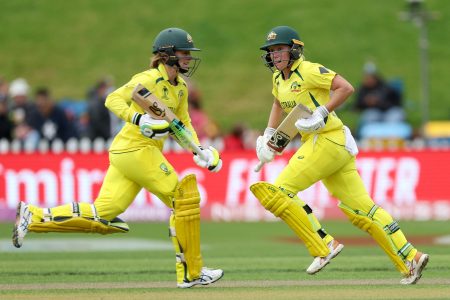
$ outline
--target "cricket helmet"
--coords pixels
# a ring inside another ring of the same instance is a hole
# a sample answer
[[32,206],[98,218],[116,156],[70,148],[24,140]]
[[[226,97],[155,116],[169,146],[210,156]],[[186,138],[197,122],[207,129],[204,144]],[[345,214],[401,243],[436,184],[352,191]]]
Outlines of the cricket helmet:
[[259,48],[262,50],[268,51],[268,47],[275,45],[282,45],[282,44],[291,46],[295,44],[302,46],[305,45],[301,41],[299,36],[297,32],[293,28],[286,26],[277,26],[269,31],[267,35],[265,44]]
[[290,59],[289,64],[296,60],[300,58],[303,53],[303,48],[304,44],[301,40],[297,32],[292,28],[288,26],[278,26],[271,29],[267,35],[265,44],[259,48],[267,52],[261,56],[266,66],[270,68],[273,71],[274,64],[270,55],[269,47],[276,45],[287,45],[291,47],[289,51],[290,55]]
[[153,53],[161,52],[170,47],[173,51],[181,50],[194,51],[200,51],[200,49],[195,47],[193,41],[192,37],[185,31],[181,29],[177,28],[168,28],[161,31],[156,37],[153,44]]
[[179,61],[179,57],[175,56],[175,51],[200,51],[200,49],[195,47],[193,41],[192,37],[186,31],[179,28],[168,28],[161,31],[156,37],[153,44],[153,54],[159,53],[164,59],[164,63],[170,66],[177,66],[180,73],[184,74],[185,76],[190,77],[194,73],[198,66],[200,62],[199,58],[190,56],[190,65],[188,68],[184,68],[180,67]]

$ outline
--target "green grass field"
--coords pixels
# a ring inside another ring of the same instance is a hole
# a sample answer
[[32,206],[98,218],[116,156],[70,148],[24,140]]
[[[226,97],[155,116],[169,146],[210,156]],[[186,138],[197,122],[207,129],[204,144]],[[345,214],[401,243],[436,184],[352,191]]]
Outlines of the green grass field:
[[[398,284],[400,277],[381,250],[361,232],[346,222],[324,222],[325,227],[346,244],[343,252],[326,269],[314,276],[306,275],[305,269],[311,261],[303,245],[295,241],[289,229],[283,223],[215,223],[203,222],[202,227],[202,243],[205,266],[224,268],[225,272],[224,278],[211,286],[180,290],[175,287],[174,257],[167,234],[167,225],[161,223],[131,224],[131,233],[106,236],[84,234],[29,234],[22,249],[13,250],[9,243],[11,224],[0,224],[0,299],[188,299],[299,299],[450,299],[450,246],[432,244],[435,237],[450,236],[450,230],[447,222],[401,222],[402,227],[412,242],[432,257],[419,284],[414,286],[402,286]],[[160,250],[68,251],[49,252],[42,249],[52,250],[68,244],[77,246],[82,245],[132,245],[137,241],[159,243]],[[37,246],[39,241],[46,241],[48,246]]]

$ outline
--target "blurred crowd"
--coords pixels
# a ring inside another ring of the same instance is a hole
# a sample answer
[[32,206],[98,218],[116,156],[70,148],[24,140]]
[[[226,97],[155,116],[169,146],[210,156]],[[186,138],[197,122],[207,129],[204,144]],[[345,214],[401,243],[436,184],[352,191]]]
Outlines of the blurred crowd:
[[[29,152],[39,150],[46,151],[50,149],[57,151],[67,150],[71,151],[86,150],[105,151],[112,139],[123,125],[123,121],[110,112],[104,105],[107,95],[115,89],[114,82],[111,77],[102,78],[87,89],[85,99],[54,99],[49,87],[40,87],[32,91],[26,79],[18,78],[9,82],[0,76],[0,152],[23,149]],[[353,130],[360,144],[370,142],[369,146],[376,146],[385,140],[398,146],[406,141],[411,141],[415,137],[411,126],[406,120],[403,105],[403,88],[401,80],[385,80],[373,62],[369,62],[364,65],[361,82],[356,88],[352,107],[360,113],[358,125]],[[189,110],[192,123],[202,144],[209,144],[223,151],[254,150],[256,138],[261,134],[260,130],[251,129],[244,123],[235,123],[228,132],[223,132],[212,117],[208,115],[204,109],[201,91],[193,81],[186,79],[189,87]],[[172,139],[165,146],[165,151],[183,151]],[[294,149],[300,144],[298,136],[287,148]]]
[[104,103],[107,95],[114,89],[112,80],[108,78],[102,79],[86,91],[86,100],[82,101],[78,100],[64,99],[57,101],[53,98],[51,91],[48,87],[38,87],[33,93],[27,80],[23,78],[17,78],[8,83],[4,78],[0,78],[0,139],[16,143],[29,150],[34,150],[44,143],[50,146],[54,143],[64,144],[72,140],[84,139],[93,140],[100,138],[107,140],[120,130],[122,122],[105,108]]
[[[6,144],[15,149],[24,149],[29,152],[37,150],[60,149],[66,149],[76,151],[83,147],[89,149],[96,147],[102,151],[106,149],[111,140],[123,126],[123,121],[110,112],[104,105],[107,95],[115,89],[114,82],[111,77],[102,78],[86,90],[86,98],[81,100],[64,98],[55,100],[49,87],[39,87],[33,91],[25,78],[18,78],[9,82],[4,78],[0,77],[0,148]],[[204,111],[201,93],[193,81],[188,81],[189,87],[189,109],[191,120],[201,142],[205,144],[211,144],[222,150],[233,151],[237,150],[254,149],[255,140],[260,133],[255,130],[250,130],[243,124],[236,124],[229,132],[224,134],[214,120]],[[168,141],[166,150],[180,150],[174,141]]]

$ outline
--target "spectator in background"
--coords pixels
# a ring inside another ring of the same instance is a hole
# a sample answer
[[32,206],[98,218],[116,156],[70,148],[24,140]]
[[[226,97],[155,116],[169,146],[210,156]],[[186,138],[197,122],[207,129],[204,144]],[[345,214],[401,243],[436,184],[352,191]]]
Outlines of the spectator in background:
[[89,91],[87,96],[88,102],[88,117],[89,121],[88,132],[88,138],[93,139],[100,137],[106,140],[111,137],[111,120],[110,115],[108,110],[105,106],[105,101],[108,94],[108,87],[107,82],[101,80]]
[[10,141],[12,139],[13,123],[10,119],[8,112],[8,82],[0,76],[0,139],[6,139]]
[[48,88],[39,88],[35,94],[35,102],[36,106],[34,111],[30,115],[30,125],[37,130],[41,139],[45,139],[51,142],[57,139],[61,139],[64,143],[71,137],[77,137],[77,135],[74,124],[69,121],[63,109],[57,106],[51,97]]
[[10,119],[8,113],[8,107],[6,98],[4,99],[0,99],[0,139],[6,139],[9,141],[13,140],[12,139],[13,127],[13,123]]
[[29,86],[26,80],[22,78],[19,78],[12,81],[9,87],[9,91],[8,91],[11,102],[10,107],[10,111],[11,119],[13,123],[14,127],[13,132],[13,138],[17,139],[26,144],[36,145],[39,139],[39,135],[37,130],[33,129],[30,123],[30,115],[35,108],[33,104],[29,100]]
[[9,87],[8,83],[4,78],[0,76],[0,101],[6,101],[8,97],[8,91]]
[[220,137],[220,132],[219,128],[215,122],[211,119],[203,109],[202,105],[202,101],[201,94],[195,84],[191,81],[186,81],[189,87],[188,92],[188,99],[189,113],[193,127],[197,129],[196,130],[198,137],[201,142],[207,140],[208,140],[214,144],[214,140]]
[[92,140],[98,137],[100,137],[106,140],[116,135],[123,125],[123,122],[112,113],[105,107],[105,102],[106,98],[114,89],[112,78],[106,77],[103,79],[99,80],[95,86],[89,90],[87,94],[88,104],[88,113],[87,115],[89,124],[88,127],[88,137]]
[[242,124],[237,124],[232,128],[231,132],[224,137],[224,150],[227,151],[236,151],[243,150],[245,149],[244,142],[244,137],[246,130],[245,126]]
[[402,107],[402,96],[400,87],[395,88],[394,81],[387,83],[377,71],[376,66],[371,62],[365,64],[364,69],[364,75],[362,83],[356,95],[356,108],[362,112],[358,130],[358,138],[365,140],[368,139],[387,139],[400,141],[410,138],[412,134],[412,126],[405,122],[405,113]]
[[388,84],[377,71],[376,66],[370,62],[365,64],[362,82],[356,93],[356,109],[362,112],[359,127],[361,128],[368,124],[376,122],[403,122],[405,118],[404,111],[402,107],[402,94]]

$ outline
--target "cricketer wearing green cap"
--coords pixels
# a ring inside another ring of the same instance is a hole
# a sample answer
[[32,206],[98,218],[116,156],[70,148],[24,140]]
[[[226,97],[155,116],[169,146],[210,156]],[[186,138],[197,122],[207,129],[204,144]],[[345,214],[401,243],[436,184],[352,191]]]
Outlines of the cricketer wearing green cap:
[[200,198],[195,175],[191,174],[179,180],[177,173],[162,152],[164,143],[171,129],[167,121],[153,118],[132,100],[132,92],[138,84],[143,85],[151,94],[173,111],[185,126],[192,134],[192,138],[203,153],[194,153],[193,157],[196,164],[208,172],[219,172],[223,164],[218,151],[212,147],[201,147],[191,121],[188,111],[188,89],[186,83],[179,74],[192,75],[198,65],[199,59],[191,56],[191,51],[200,51],[194,45],[192,37],[184,30],[177,28],[167,28],[160,32],[154,40],[150,68],[133,76],[130,81],[110,94],[106,99],[105,106],[124,121],[125,125],[115,137],[109,149],[110,164],[99,193],[93,204],[76,202],[52,208],[43,208],[21,202],[17,209],[17,216],[13,232],[13,244],[18,248],[22,246],[25,235],[29,232],[92,232],[104,234],[129,231],[128,225],[117,217],[129,207],[142,188],[155,195],[172,211],[169,222],[170,236],[175,249],[177,288],[189,288],[196,285],[207,285],[220,279],[224,273],[222,269],[212,269],[204,267],[200,247]]
[[265,43],[259,48],[265,51],[262,57],[266,66],[272,70],[272,93],[275,98],[264,135],[257,139],[256,152],[261,163],[268,163],[274,159],[275,152],[267,144],[283,118],[283,113],[289,113],[298,103],[307,106],[313,113],[309,118],[300,118],[293,122],[302,137],[302,144],[278,176],[273,185],[262,181],[249,187],[265,208],[288,224],[291,228],[304,243],[314,258],[312,263],[306,270],[308,274],[315,274],[325,267],[329,262],[341,252],[344,246],[335,239],[323,228],[310,207],[296,195],[321,180],[330,193],[340,201],[338,206],[354,225],[369,233],[385,252],[400,272],[405,275],[400,284],[415,284],[420,278],[429,258],[427,254],[421,253],[408,242],[398,224],[389,213],[374,203],[370,197],[356,168],[357,145],[349,130],[333,111],[346,101],[354,90],[349,82],[332,70],[320,64],[307,61],[303,54],[304,44],[295,30],[287,26],[279,26],[272,29],[267,33]]

